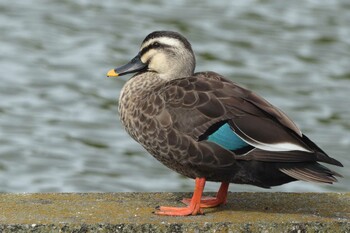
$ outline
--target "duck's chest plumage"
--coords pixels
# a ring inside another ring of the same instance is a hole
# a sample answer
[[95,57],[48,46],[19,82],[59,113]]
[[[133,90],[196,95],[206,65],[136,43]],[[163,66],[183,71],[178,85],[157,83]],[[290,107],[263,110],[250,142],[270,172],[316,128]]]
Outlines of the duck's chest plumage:
[[158,97],[153,93],[155,88],[158,86],[155,80],[151,76],[147,78],[142,78],[142,75],[136,76],[128,81],[124,86],[121,92],[119,100],[119,107],[120,119],[126,130],[135,140],[139,142],[143,145],[148,142],[151,134],[159,128],[155,125],[153,125],[157,123],[153,120],[152,120],[155,115],[159,114],[159,107],[156,103],[162,104]]
[[[145,74],[137,75],[128,81],[124,86],[121,93],[119,101],[119,110],[121,122],[131,137],[139,143],[150,153],[157,159],[174,170],[174,164],[177,159],[173,159],[171,151],[175,150],[168,145],[168,138],[169,130],[165,125],[170,118],[161,120],[161,113],[164,108],[164,101],[158,92],[162,84],[160,80],[156,76],[150,75]],[[179,157],[182,155],[178,154],[175,156]]]

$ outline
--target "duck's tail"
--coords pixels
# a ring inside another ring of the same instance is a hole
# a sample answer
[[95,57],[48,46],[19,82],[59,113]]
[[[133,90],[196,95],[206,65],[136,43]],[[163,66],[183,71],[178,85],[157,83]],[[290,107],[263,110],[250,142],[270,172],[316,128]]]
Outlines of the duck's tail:
[[331,170],[324,166],[316,162],[312,163],[302,163],[286,164],[279,168],[279,170],[287,175],[292,177],[298,180],[323,183],[328,183],[332,184],[333,182],[337,182],[336,176],[337,177],[343,177],[343,176],[336,172]]

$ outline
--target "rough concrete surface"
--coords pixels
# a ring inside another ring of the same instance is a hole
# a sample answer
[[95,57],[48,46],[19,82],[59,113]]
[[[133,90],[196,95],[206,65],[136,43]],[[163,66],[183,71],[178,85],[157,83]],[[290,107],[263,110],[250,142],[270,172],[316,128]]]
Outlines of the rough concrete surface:
[[[185,197],[190,197],[191,193],[53,193],[33,194],[0,194],[0,232],[146,232],[350,232],[350,193],[229,193],[227,205],[215,208],[205,209],[205,215],[181,217],[158,216],[151,213],[157,205],[184,206],[178,201]],[[205,195],[213,195],[212,192]]]

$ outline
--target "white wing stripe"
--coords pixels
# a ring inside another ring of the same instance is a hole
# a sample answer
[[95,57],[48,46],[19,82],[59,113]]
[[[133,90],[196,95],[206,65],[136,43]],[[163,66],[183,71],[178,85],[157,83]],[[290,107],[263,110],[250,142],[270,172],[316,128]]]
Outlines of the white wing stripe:
[[[242,140],[251,145],[257,148],[268,151],[296,151],[294,150],[300,151],[311,152],[309,153],[313,152],[299,145],[287,142],[270,144],[260,142],[250,137],[240,130],[241,133],[245,135],[246,139],[241,137],[237,134]],[[248,139],[250,140],[245,140]]]

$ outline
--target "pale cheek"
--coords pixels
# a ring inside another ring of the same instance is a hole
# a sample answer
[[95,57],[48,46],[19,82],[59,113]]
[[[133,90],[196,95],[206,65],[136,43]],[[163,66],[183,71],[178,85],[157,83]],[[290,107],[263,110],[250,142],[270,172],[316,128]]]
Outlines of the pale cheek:
[[165,55],[163,54],[158,54],[154,56],[149,64],[149,68],[158,72],[161,73],[168,71],[170,67],[168,67],[169,65],[169,63],[167,63],[167,59]]

